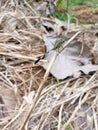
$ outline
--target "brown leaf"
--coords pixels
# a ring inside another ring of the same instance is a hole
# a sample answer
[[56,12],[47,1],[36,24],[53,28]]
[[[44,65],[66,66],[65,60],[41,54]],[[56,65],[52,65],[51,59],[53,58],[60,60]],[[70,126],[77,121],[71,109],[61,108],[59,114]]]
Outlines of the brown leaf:
[[98,32],[96,32],[95,35],[95,41],[94,45],[92,49],[92,52],[94,56],[94,62],[98,64]]
[[4,108],[7,109],[9,115],[10,114],[11,115],[14,111],[17,105],[17,100],[15,94],[13,90],[7,87],[0,85],[0,95],[2,98],[4,104]]

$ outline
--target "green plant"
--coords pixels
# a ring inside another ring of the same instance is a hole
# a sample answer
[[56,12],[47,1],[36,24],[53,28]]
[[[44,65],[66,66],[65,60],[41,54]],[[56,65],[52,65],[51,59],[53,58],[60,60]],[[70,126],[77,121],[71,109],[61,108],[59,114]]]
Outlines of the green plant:
[[72,130],[69,124],[66,128],[66,130]]
[[[66,128],[66,130],[72,130],[69,124]],[[57,129],[58,127],[58,125],[53,126],[54,129]],[[63,123],[62,122],[62,124],[63,124]]]
[[[56,0],[56,4],[57,8],[59,8],[65,10],[66,10],[67,5],[66,0]],[[69,0],[67,0],[67,1],[68,1]]]
[[93,8],[98,8],[98,4],[95,2],[88,4]]
[[[56,4],[57,8],[64,9],[60,12],[58,11],[54,13],[54,16],[63,21],[67,22],[68,20],[68,16],[66,14],[66,10],[70,16],[70,22],[75,22],[74,18],[73,15],[74,17],[73,9],[82,5],[90,6],[90,7],[94,8],[98,8],[98,0],[90,0],[92,1],[86,0],[87,1],[83,0],[57,0]],[[85,23],[80,23],[83,24]]]
[[68,11],[69,8],[83,5],[88,5],[95,8],[98,8],[98,0],[89,0],[91,1],[87,0],[56,0],[56,5],[59,9],[60,8],[64,9]]
[[54,79],[58,85],[60,82],[59,80],[56,76]]

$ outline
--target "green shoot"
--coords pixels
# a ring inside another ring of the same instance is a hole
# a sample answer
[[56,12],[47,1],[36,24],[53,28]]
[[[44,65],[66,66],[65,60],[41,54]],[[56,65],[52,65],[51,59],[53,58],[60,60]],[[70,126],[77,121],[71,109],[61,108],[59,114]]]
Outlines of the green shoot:
[[59,80],[56,76],[54,79],[58,85],[60,82]]

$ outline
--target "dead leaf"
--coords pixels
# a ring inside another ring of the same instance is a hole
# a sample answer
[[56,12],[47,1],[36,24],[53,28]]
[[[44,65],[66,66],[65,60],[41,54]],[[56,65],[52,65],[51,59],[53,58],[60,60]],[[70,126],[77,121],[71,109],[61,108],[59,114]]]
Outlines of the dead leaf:
[[94,45],[92,49],[92,52],[94,57],[94,61],[97,65],[98,63],[98,32],[96,32],[95,35],[95,40],[94,38],[95,42]]
[[44,2],[41,4],[40,5],[38,8],[39,12],[40,10],[41,15],[43,15],[47,17],[48,17],[54,13],[55,11],[55,6],[53,1],[51,0]]
[[0,14],[0,23],[2,26],[2,30],[6,32],[11,32],[15,30],[17,23],[17,21],[15,17],[13,16],[17,14],[15,13],[13,13],[9,12],[11,13],[3,12]]
[[[66,78],[70,76],[73,76],[78,78],[81,74],[82,71],[85,74],[87,74],[93,71],[94,71],[98,70],[98,65],[93,65],[90,61],[89,59],[90,51],[89,47],[85,45],[84,48],[82,55],[80,56],[81,49],[82,45],[80,41],[75,40],[73,41],[60,53],[55,61],[53,66],[50,72],[53,76],[59,78],[57,79],[62,79]],[[52,37],[50,37],[46,35],[43,35],[43,39],[44,39],[47,50],[47,52],[48,52],[50,53],[46,53],[46,58],[44,59],[47,59],[47,63],[43,64],[43,66],[46,70],[47,69],[50,62],[53,56],[56,52],[54,50],[50,51],[53,47],[53,45],[57,39],[58,38]]]
[[30,104],[34,101],[32,101],[34,97],[34,93],[35,95],[34,91],[31,91],[29,94],[23,97],[26,102],[26,103]]
[[51,32],[51,34],[56,33],[55,30],[55,29],[54,25],[49,22],[43,22],[42,24],[43,30],[46,34],[50,34]]
[[[13,90],[6,87],[1,84],[0,87],[0,98],[1,96],[4,104],[4,108],[7,109],[9,115],[10,114],[11,115],[14,111],[16,109],[17,103],[17,99]],[[7,114],[7,113],[6,112],[6,114]]]
[[45,14],[47,6],[47,2],[42,2],[44,3],[40,4],[40,6],[36,9],[40,11],[41,15],[44,15],[45,17]]
[[0,96],[0,118],[4,117],[3,116],[3,109],[2,102],[2,98]]
[[46,13],[47,18],[48,17],[54,13],[55,12],[55,8],[54,1],[52,0],[47,1],[48,5],[47,3]]
[[89,105],[85,104],[84,105],[83,104],[77,113],[77,117],[78,115],[77,121],[75,122],[79,127],[79,128],[88,130],[92,130],[90,129],[93,128],[93,119],[92,115],[93,113],[91,109],[89,109]]

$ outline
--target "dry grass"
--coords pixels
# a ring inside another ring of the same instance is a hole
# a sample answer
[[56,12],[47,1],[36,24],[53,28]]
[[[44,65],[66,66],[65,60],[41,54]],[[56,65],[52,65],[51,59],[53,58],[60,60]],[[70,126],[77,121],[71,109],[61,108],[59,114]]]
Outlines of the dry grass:
[[57,84],[54,80],[54,78],[48,74],[55,60],[56,56],[54,56],[47,71],[46,71],[39,65],[46,61],[43,61],[38,64],[34,64],[38,57],[43,56],[45,49],[44,43],[42,38],[41,21],[51,21],[49,18],[40,17],[39,13],[30,5],[30,1],[26,2],[26,0],[20,1],[14,0],[1,0],[0,3],[0,63],[0,130],[65,130],[68,125],[70,126],[69,130],[84,130],[84,127],[89,127],[93,130],[98,130],[98,72],[90,75],[84,75],[77,79],[71,77],[64,80]]

